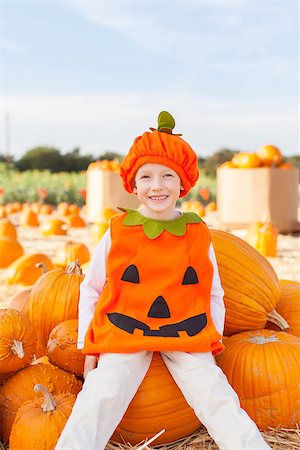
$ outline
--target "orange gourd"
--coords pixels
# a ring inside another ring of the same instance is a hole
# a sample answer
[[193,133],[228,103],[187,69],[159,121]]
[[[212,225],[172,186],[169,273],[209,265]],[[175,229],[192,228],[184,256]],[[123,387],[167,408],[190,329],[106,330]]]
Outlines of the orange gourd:
[[60,323],[51,331],[47,346],[47,352],[49,360],[51,363],[66,371],[74,374],[77,376],[82,376],[84,367],[85,356],[77,349],[78,331],[78,319],[73,319],[71,320],[67,320]]
[[[24,443],[26,443],[26,448],[33,450],[53,450],[65,425],[67,420],[71,413],[76,397],[74,394],[63,393],[52,396],[47,388],[39,383],[34,386],[34,392],[42,391],[43,397],[36,397],[32,400],[25,402],[19,409],[14,420],[11,431],[9,442],[10,450],[19,450],[24,447]],[[34,427],[27,426],[31,423]]]
[[14,372],[23,368],[30,364],[34,356],[36,345],[36,335],[33,327],[27,318],[21,315],[18,311],[11,309],[0,309],[0,372]]
[[20,257],[24,254],[24,250],[22,246],[15,238],[7,237],[1,237],[0,235],[0,269],[8,267],[11,263]]
[[[287,283],[285,282],[280,282],[280,298],[278,303],[276,307],[276,311],[286,320],[289,325],[287,332],[296,336],[300,337],[300,283],[294,282]],[[267,322],[266,329],[279,330],[279,327],[273,323]]]
[[79,263],[75,262],[68,265],[64,271],[59,269],[49,271],[40,277],[34,285],[31,292],[29,302],[29,318],[37,331],[38,343],[46,347],[51,331],[56,325],[65,320],[77,318],[78,314],[79,288],[84,277],[81,270]]
[[6,218],[2,218],[0,221],[0,236],[13,238],[16,239],[17,239],[17,232],[15,226]]
[[238,168],[255,168],[260,166],[261,162],[258,156],[254,153],[252,153],[240,152],[233,156],[232,160],[232,164]]
[[129,406],[122,420],[113,435],[112,439],[120,442],[129,442],[134,445],[141,441],[154,435],[163,428],[167,431],[155,441],[155,444],[160,444],[177,440],[194,432],[200,427],[200,423],[193,411],[189,406],[165,365],[159,353],[154,353],[153,359],[150,367],[135,396]]
[[264,145],[260,147],[259,148],[256,153],[259,158],[261,162],[261,165],[265,167],[276,167],[280,165],[283,159],[281,151],[276,147],[272,145]]
[[279,281],[275,272],[268,260],[246,242],[238,237],[226,232],[218,230],[211,230],[212,242],[215,250],[222,286],[225,292],[224,299],[226,309],[225,328],[224,334],[228,336],[242,331],[259,329],[265,327],[267,320],[276,322],[284,329],[288,327],[287,323],[275,310],[280,294],[280,288]]
[[47,255],[40,253],[35,253],[33,254],[23,255],[12,263],[7,270],[7,278],[8,284],[20,284],[24,286],[29,286],[34,284],[43,273],[41,269],[40,264],[42,263],[45,271],[54,269],[54,265],[52,263],[50,259]]
[[19,371],[2,386],[0,388],[0,436],[8,443],[12,426],[17,412],[21,405],[27,401],[35,399],[34,390],[35,384],[40,383],[44,385],[48,389],[51,394],[56,395],[62,393],[69,393],[78,394],[82,387],[82,382],[73,375],[66,372],[50,364],[37,364],[25,368]]
[[247,331],[227,338],[224,352],[217,357],[218,364],[227,376],[229,382],[237,393],[242,406],[261,430],[266,430],[270,427],[296,428],[300,420],[300,386],[299,382],[300,376],[300,339],[287,333],[268,330]]

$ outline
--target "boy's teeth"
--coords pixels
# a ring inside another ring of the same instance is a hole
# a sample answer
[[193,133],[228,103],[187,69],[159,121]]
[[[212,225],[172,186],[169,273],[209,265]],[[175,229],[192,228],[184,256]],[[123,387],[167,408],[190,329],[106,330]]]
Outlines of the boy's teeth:
[[149,198],[156,200],[161,200],[167,197],[168,196],[153,196]]

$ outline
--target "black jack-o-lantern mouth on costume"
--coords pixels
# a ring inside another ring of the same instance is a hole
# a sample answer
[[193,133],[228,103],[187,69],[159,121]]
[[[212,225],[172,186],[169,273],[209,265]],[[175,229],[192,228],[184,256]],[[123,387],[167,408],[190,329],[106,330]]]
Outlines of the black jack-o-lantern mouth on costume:
[[[178,322],[171,324],[159,326],[159,329],[151,329],[149,325],[128,315],[123,314],[121,313],[113,312],[107,314],[109,321],[119,328],[131,334],[133,334],[136,329],[143,331],[144,336],[167,337],[180,337],[179,332],[186,332],[188,336],[195,336],[205,328],[207,324],[207,318],[206,313],[198,314]],[[159,295],[152,304],[148,312],[147,317],[163,319],[172,317],[167,303],[163,296]],[[130,283],[140,283],[138,271],[136,265],[129,265],[123,273],[121,280]],[[189,266],[186,271],[181,285],[195,284],[199,283],[195,269]]]

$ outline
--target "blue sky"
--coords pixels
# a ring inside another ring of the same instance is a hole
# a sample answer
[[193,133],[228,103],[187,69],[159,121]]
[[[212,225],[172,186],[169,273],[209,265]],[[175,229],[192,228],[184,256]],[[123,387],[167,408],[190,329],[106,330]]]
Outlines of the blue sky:
[[176,129],[194,148],[199,155],[208,156],[222,147],[254,152],[260,145],[269,143],[278,146],[286,156],[298,153],[299,128],[298,123],[299,3],[293,0],[267,1],[138,0],[58,1],[0,1],[0,54],[1,76],[0,153],[5,153],[8,147],[17,160],[27,150],[38,145],[52,145],[65,152],[79,146],[83,152],[98,155],[110,149],[125,154],[135,137],[155,125],[159,110],[169,110],[178,122]]

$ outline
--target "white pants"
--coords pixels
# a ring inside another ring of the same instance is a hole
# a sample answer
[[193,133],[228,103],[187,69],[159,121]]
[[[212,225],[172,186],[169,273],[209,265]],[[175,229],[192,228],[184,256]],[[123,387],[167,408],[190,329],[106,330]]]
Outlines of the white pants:
[[[82,390],[78,396],[68,421],[54,450],[104,450],[108,441],[124,415],[130,403],[147,372],[152,359],[152,352],[142,351],[137,353],[123,354],[101,354],[97,367],[88,374]],[[261,450],[270,449],[263,439],[255,424],[241,407],[238,398],[221,369],[217,366],[211,353],[163,352],[161,355],[169,371],[197,416],[221,450]]]

